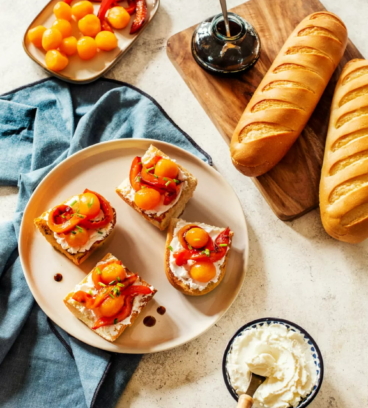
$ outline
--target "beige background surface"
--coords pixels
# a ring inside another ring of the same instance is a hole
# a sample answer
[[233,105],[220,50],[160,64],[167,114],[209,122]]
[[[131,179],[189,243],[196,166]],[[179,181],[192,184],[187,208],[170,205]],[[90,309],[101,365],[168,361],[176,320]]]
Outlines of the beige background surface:
[[[232,167],[225,143],[166,56],[165,46],[169,36],[218,12],[220,8],[218,0],[162,0],[162,5],[154,22],[143,34],[125,58],[110,72],[109,77],[128,82],[140,88],[154,97],[175,121],[212,155],[216,167],[232,185],[241,200],[248,224],[250,239],[250,259],[248,274],[240,296],[220,322],[202,337],[186,345],[171,351],[145,356],[118,404],[118,408],[171,408],[175,407],[198,408],[206,407],[217,408],[234,407],[234,403],[223,383],[221,368],[222,354],[227,342],[235,330],[247,321],[266,316],[281,317],[295,322],[310,332],[321,348],[325,362],[325,380],[319,395],[310,407],[317,408],[362,408],[368,406],[368,355],[367,350],[368,324],[368,274],[367,270],[368,242],[354,246],[335,241],[326,235],[321,225],[318,209],[295,221],[286,223],[277,219],[251,181],[240,174]],[[21,45],[23,32],[44,4],[44,0],[17,0],[3,6],[0,15],[0,94],[45,77],[45,73],[26,56]],[[322,0],[327,9],[338,14],[348,27],[350,37],[364,56],[368,57],[367,28],[368,0]],[[1,220],[11,219],[15,207],[17,190],[13,188],[0,187]],[[240,4],[242,0],[228,0],[229,8]]]

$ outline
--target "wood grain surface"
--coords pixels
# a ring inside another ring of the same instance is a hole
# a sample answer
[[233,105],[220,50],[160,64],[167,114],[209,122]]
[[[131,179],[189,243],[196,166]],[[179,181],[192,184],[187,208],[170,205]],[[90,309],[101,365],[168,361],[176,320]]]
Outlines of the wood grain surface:
[[[168,56],[221,134],[228,144],[242,113],[258,85],[286,40],[299,22],[308,15],[314,12],[326,10],[318,0],[250,0],[230,10],[249,21],[259,33],[261,41],[261,56],[254,67],[242,74],[232,77],[223,77],[210,74],[199,67],[193,59],[191,51],[191,40],[195,25],[169,38],[167,46]],[[277,216],[282,220],[290,220],[300,216],[317,207],[319,202],[318,193],[321,168],[331,102],[335,86],[342,68],[349,59],[364,58],[349,39],[345,53],[326,90],[302,134],[281,162],[267,173],[253,180]]]

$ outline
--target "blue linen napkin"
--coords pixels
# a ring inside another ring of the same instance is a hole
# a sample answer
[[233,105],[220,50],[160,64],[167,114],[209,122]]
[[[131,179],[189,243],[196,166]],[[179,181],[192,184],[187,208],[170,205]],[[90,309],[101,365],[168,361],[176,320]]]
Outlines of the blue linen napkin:
[[151,138],[172,143],[196,155],[211,165],[211,158],[185,133],[177,126],[151,97],[130,85],[113,80],[103,79],[87,85],[71,85],[55,79],[46,79],[6,94],[0,97],[0,185],[19,185],[19,198],[13,222],[0,223],[0,407],[5,408],[67,408],[109,408],[114,406],[138,364],[141,356],[111,353],[91,347],[70,336],[48,319],[35,302],[26,284],[17,251],[17,242],[22,213],[32,193],[44,176],[55,166],[70,155],[88,146],[104,141],[123,138]]

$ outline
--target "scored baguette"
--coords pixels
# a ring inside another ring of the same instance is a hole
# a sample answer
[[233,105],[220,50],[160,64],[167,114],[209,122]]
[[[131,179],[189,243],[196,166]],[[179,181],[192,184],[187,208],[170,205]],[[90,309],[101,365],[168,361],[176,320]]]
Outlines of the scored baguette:
[[73,254],[67,251],[67,249],[63,249],[61,245],[57,242],[54,236],[54,232],[50,229],[46,221],[48,212],[45,212],[39,217],[34,220],[34,224],[49,243],[58,251],[64,255],[75,264],[78,265],[82,264],[93,252],[105,244],[109,238],[112,236],[116,222],[116,213],[114,208],[113,211],[114,216],[113,216],[111,232],[107,236],[101,240],[94,242],[91,248],[85,251]]
[[[80,320],[96,333],[108,341],[113,342],[123,333],[125,329],[132,325],[147,304],[153,297],[157,291],[142,278],[138,277],[137,283],[141,285],[150,287],[153,291],[151,294],[145,295],[142,298],[137,309],[132,311],[129,324],[118,323],[114,325],[101,327],[94,330],[92,328],[97,318],[80,307],[84,305],[72,299],[75,292],[71,292],[64,298],[64,302],[68,309]],[[112,260],[116,260],[118,259],[109,252],[96,266]],[[93,270],[80,282],[80,285],[86,284],[89,280]],[[128,277],[131,273],[128,268],[125,267]],[[106,327],[110,327],[110,330],[106,330]]]
[[351,243],[359,243],[368,237],[368,60],[356,59],[347,63],[342,72],[336,87],[332,103],[331,113],[322,170],[320,186],[320,207],[322,223],[327,233],[336,239]]
[[287,40],[250,100],[233,134],[230,146],[232,161],[235,167],[245,175],[255,177],[264,174],[277,164],[284,156],[298,137],[307,123],[326,87],[332,75],[343,55],[347,42],[347,30],[342,21],[334,14],[327,12],[317,12],[306,17],[295,29]]
[[[230,231],[230,243],[226,254],[223,262],[220,267],[220,274],[218,278],[217,282],[209,282],[207,286],[203,290],[192,288],[187,284],[186,284],[184,280],[180,279],[175,275],[171,269],[170,264],[170,244],[174,236],[174,232],[178,222],[181,220],[177,218],[173,218],[170,222],[167,234],[165,254],[165,272],[168,280],[173,287],[186,295],[193,296],[201,296],[206,294],[210,292],[216,288],[221,282],[225,276],[227,263],[232,243],[233,231]],[[195,222],[191,224],[201,224]]]
[[[154,214],[150,214],[138,207],[127,195],[120,186],[116,188],[117,194],[130,206],[134,209],[149,222],[161,230],[165,230],[168,226],[171,219],[180,216],[184,211],[186,205],[192,196],[197,185],[197,180],[189,171],[179,164],[177,162],[177,165],[185,177],[186,184],[181,193],[179,200],[172,207],[162,214],[158,216]],[[169,159],[171,158],[151,144],[147,152],[152,156],[160,156]]]

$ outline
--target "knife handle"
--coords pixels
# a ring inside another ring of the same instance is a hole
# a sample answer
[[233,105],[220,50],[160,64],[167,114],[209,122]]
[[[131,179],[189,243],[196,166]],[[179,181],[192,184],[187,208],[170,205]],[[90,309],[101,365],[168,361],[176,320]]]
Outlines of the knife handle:
[[250,408],[253,406],[253,402],[254,402],[253,398],[248,395],[244,394],[243,394],[239,396],[237,408]]

